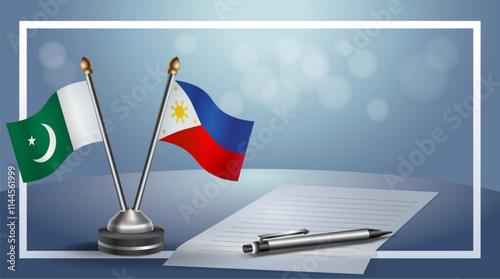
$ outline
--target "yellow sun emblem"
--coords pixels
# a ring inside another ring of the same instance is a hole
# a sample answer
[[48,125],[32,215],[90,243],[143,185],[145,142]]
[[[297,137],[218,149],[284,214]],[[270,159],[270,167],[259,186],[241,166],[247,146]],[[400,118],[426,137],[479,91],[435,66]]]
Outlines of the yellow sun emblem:
[[176,99],[175,102],[175,106],[173,105],[172,104],[171,108],[174,112],[170,116],[174,118],[177,117],[176,119],[176,123],[179,123],[179,118],[184,125],[185,121],[184,117],[187,118],[189,117],[187,113],[185,112],[188,110],[188,106],[184,107],[184,103],[182,99],[179,106],[179,103]]

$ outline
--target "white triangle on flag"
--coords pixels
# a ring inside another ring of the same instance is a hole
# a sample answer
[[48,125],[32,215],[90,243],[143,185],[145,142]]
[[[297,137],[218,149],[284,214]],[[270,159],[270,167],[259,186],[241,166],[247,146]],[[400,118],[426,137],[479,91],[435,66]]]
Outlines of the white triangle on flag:
[[183,130],[195,127],[201,125],[200,121],[191,101],[187,95],[181,87],[174,81],[170,92],[166,110],[162,125],[160,132],[159,139],[163,138],[167,136]]

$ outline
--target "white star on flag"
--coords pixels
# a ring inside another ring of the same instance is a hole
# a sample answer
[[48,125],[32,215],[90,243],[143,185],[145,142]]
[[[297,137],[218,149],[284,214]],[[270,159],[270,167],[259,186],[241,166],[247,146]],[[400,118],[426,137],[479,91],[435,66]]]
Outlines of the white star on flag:
[[29,143],[29,145],[34,145],[34,141],[37,139],[35,137],[34,139],[32,135],[30,139],[28,139]]

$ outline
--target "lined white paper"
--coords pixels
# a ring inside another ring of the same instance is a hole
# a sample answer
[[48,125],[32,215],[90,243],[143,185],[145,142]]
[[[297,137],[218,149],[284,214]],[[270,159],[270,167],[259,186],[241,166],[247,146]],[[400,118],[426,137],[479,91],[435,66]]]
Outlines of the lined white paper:
[[257,240],[257,235],[305,228],[314,234],[365,228],[393,231],[393,235],[437,194],[436,192],[404,191],[373,189],[288,185],[282,185],[264,196],[193,238],[179,247],[164,265],[169,266],[182,266],[247,269],[280,270],[290,272],[317,272],[363,274],[373,254],[391,235],[384,236],[370,240],[328,245],[327,247],[314,247],[299,251],[284,251],[277,253],[264,253],[256,255],[242,253],[242,246]]

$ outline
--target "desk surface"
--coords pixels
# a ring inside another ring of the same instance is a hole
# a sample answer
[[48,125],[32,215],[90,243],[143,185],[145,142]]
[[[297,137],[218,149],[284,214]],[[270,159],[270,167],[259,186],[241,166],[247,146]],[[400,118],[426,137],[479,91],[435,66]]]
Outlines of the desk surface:
[[[181,244],[282,184],[291,184],[348,187],[390,189],[384,175],[346,172],[295,170],[244,170],[238,183],[222,181],[200,170],[152,172],[150,176],[141,209],[155,224],[165,229],[166,250],[174,250]],[[105,225],[119,208],[112,181],[110,176],[102,176],[67,181],[28,185],[27,238],[29,251],[96,250],[97,229]],[[410,250],[437,250],[460,251],[472,250],[472,186],[414,178],[405,178],[405,182],[393,190],[431,191],[440,193],[397,233],[378,250]],[[495,230],[499,230],[500,192],[482,189],[482,260],[418,260],[372,259],[364,275],[368,277],[385,277],[389,276],[406,277],[500,277],[500,272],[496,267],[497,256],[494,246],[498,247]],[[282,277],[284,272],[163,267],[163,259],[119,259],[68,260],[44,260],[42,270],[35,274],[56,274],[68,277],[108,277],[117,272],[121,275],[123,267],[127,276],[144,277]],[[133,202],[140,174],[135,173],[120,175],[129,207]],[[22,260],[23,266],[36,266],[41,265],[39,260]],[[23,267],[17,275],[29,276],[34,269]],[[180,208],[190,208],[192,214],[187,217],[181,214]],[[308,274],[309,277],[332,277],[336,274]],[[354,277],[351,275],[336,275],[343,277]]]

